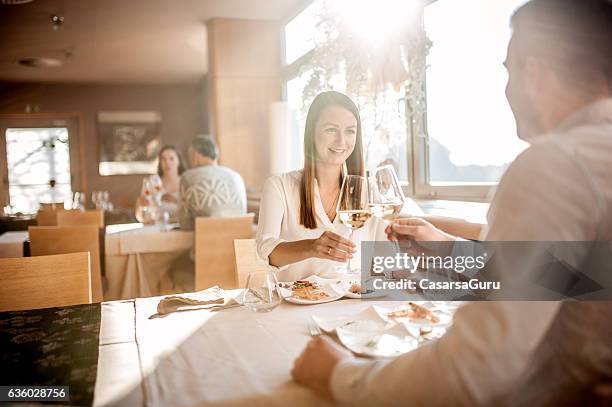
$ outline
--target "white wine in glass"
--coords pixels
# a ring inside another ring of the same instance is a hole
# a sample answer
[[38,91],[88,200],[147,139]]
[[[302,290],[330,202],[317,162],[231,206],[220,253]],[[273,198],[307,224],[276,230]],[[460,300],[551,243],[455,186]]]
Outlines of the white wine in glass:
[[376,217],[381,218],[386,221],[391,222],[398,216],[401,211],[403,204],[399,203],[392,203],[384,204],[374,203],[368,205],[372,216]]
[[394,169],[392,165],[386,165],[375,169],[370,177],[368,177],[368,207],[373,216],[380,218],[390,223],[399,215],[404,204],[405,198]]
[[371,215],[369,210],[344,210],[339,212],[339,217],[341,222],[348,228],[352,230],[358,229],[364,226],[366,221],[370,218]]
[[[366,177],[355,175],[347,175],[344,178],[340,195],[337,212],[340,220],[349,230],[349,239],[351,240],[355,230],[362,228],[370,217],[371,213],[368,207],[368,187]],[[347,264],[347,273],[351,273],[350,258]]]

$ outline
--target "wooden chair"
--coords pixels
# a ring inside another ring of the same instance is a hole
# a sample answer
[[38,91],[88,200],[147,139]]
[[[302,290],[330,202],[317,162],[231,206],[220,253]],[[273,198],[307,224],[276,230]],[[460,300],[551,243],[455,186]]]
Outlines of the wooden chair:
[[71,226],[92,225],[96,225],[100,228],[104,228],[104,212],[101,210],[89,210],[85,211],[73,210],[63,211],[57,212],[57,226]]
[[478,240],[482,229],[483,225],[475,223],[468,222],[464,220],[439,216],[428,215],[422,217],[431,223],[436,227],[452,235],[471,240]]
[[72,253],[72,254],[4,259],[0,259],[0,311],[6,311],[23,310],[91,303],[91,293],[89,259],[89,253]]
[[64,202],[54,202],[52,203],[39,203],[39,209],[44,211],[45,210],[64,210]]
[[256,245],[254,239],[235,239],[234,242],[235,260],[236,266],[236,275],[235,279],[237,283],[238,288],[241,288],[245,286],[247,277],[249,273],[265,273],[269,271],[268,267],[259,260],[256,253]]
[[229,218],[196,218],[195,223],[195,290],[201,290],[217,284],[224,289],[237,288],[234,247],[234,239],[247,239],[253,237],[252,226],[254,214],[249,214],[243,217]]
[[102,277],[101,268],[100,243],[100,229],[95,225],[87,226],[38,227],[32,227],[28,228],[30,241],[30,252],[32,256],[37,256],[72,253],[79,252],[89,252],[91,262],[92,298],[93,302],[99,302],[103,301]]
[[57,226],[57,213],[60,211],[65,211],[62,209],[42,209],[37,212],[36,221],[37,226]]

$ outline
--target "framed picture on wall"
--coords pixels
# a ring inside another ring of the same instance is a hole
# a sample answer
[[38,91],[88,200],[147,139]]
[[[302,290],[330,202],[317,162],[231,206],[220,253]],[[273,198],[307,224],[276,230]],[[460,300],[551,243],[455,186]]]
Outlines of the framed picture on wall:
[[133,174],[155,174],[157,169],[157,158],[161,145],[160,127],[161,121],[161,113],[154,111],[99,111],[97,117],[97,131],[99,150],[99,174],[103,176]]

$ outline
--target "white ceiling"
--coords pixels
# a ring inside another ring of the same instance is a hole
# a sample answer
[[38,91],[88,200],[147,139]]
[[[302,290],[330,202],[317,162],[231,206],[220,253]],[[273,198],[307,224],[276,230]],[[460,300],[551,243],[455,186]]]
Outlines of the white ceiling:
[[[207,70],[206,21],[212,18],[231,18],[279,20],[296,11],[306,0],[35,0],[28,4],[17,6],[0,5],[0,80],[19,81],[110,83],[195,83],[203,77]],[[44,57],[63,58],[65,50],[73,47],[74,51],[62,67],[41,69],[23,67],[16,64],[17,60],[27,57]],[[50,19],[52,14],[63,15],[65,20],[63,29],[54,31]]]

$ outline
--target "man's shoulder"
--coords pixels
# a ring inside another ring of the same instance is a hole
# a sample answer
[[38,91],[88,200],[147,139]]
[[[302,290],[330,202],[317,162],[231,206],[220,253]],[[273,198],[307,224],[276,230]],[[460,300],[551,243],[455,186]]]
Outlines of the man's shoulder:
[[205,167],[197,167],[189,169],[182,173],[181,178],[181,183],[185,183],[189,184],[201,178],[206,176],[206,172],[201,170]]
[[214,167],[216,172],[221,172],[242,178],[242,177],[239,172],[229,167],[224,166],[220,165],[218,165]]

